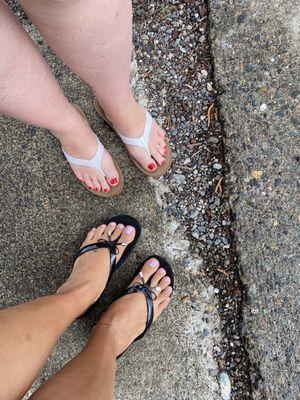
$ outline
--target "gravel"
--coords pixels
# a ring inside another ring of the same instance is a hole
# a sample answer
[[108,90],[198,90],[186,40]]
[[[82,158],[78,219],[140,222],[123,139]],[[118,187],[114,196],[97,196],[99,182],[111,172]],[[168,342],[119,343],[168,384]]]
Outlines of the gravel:
[[223,133],[216,91],[213,81],[213,67],[208,39],[208,17],[206,1],[191,0],[187,1],[167,0],[162,4],[152,1],[134,1],[135,15],[135,40],[136,57],[140,76],[144,79],[147,97],[150,101],[150,110],[162,123],[172,140],[172,148],[174,156],[174,164],[168,176],[164,178],[171,188],[171,192],[165,194],[165,207],[169,215],[176,218],[193,244],[192,252],[204,259],[204,270],[213,285],[215,295],[218,296],[223,338],[222,348],[215,348],[215,355],[221,371],[228,373],[231,383],[231,399],[243,400],[251,399],[251,389],[249,375],[249,361],[241,331],[243,290],[237,267],[237,258],[231,228],[232,215],[229,203],[229,195],[226,190],[226,176],[228,168],[224,160]]

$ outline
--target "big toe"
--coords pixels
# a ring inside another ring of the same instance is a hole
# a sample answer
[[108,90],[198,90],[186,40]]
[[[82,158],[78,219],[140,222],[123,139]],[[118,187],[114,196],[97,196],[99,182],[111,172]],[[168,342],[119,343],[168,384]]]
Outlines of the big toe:
[[132,155],[136,160],[145,170],[152,171],[156,170],[157,166],[157,164],[154,158],[149,155],[145,150],[142,151],[136,147],[131,149],[131,153]]
[[118,185],[120,178],[120,177],[114,162],[112,158],[109,153],[105,150],[102,161],[102,169],[105,175],[107,182],[110,186],[114,186]]

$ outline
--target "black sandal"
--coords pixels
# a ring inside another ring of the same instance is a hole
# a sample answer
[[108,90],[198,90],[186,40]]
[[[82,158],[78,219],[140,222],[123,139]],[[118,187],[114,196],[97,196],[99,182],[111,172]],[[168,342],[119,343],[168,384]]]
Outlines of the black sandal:
[[[110,252],[110,272],[108,280],[106,286],[114,273],[121,267],[132,251],[140,237],[141,233],[141,226],[138,221],[134,218],[130,216],[126,215],[118,215],[107,220],[104,224],[107,225],[112,222],[114,222],[117,224],[129,225],[134,227],[136,232],[134,239],[131,243],[127,244],[118,242],[119,239],[114,240],[107,240],[101,239],[97,242],[87,245],[80,249],[74,258],[73,265],[78,257],[90,251],[93,251],[102,248],[108,248]],[[117,263],[116,258],[118,254],[118,244],[126,247],[121,257]],[[94,308],[97,302],[97,300],[82,316],[86,314],[92,307]]]
[[[125,290],[125,291],[120,297],[130,294],[137,293],[143,293],[145,297],[147,305],[147,317],[145,331],[136,338],[133,342],[140,340],[146,333],[149,329],[152,324],[154,315],[153,301],[156,299],[157,295],[154,289],[150,287],[152,276],[145,283],[143,275],[141,271],[144,265],[149,259],[154,258],[159,261],[159,268],[163,268],[166,272],[166,276],[171,279],[170,285],[174,291],[174,275],[171,267],[167,260],[157,255],[151,255],[142,262],[137,269],[134,275],[135,278],[138,275],[141,279],[143,283],[136,282],[131,286]],[[117,355],[117,359],[121,357],[127,350],[128,348],[118,356]]]

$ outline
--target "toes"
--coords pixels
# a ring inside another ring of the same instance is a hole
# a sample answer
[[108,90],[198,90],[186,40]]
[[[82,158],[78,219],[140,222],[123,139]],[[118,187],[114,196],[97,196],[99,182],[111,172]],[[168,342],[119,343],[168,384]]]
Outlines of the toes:
[[153,288],[157,287],[158,286],[161,279],[166,275],[166,271],[162,268],[159,268],[152,278],[150,286]]
[[141,149],[136,146],[130,146],[131,152],[132,155],[143,168],[149,171],[153,171],[157,168],[157,164],[155,160],[150,156],[149,155],[145,150],[141,151]]
[[165,160],[161,154],[157,151],[153,151],[153,153],[152,154],[158,165],[162,165],[165,164]]
[[[157,259],[153,258],[152,258],[148,260],[147,260],[143,267],[142,267],[141,271],[144,281],[145,282],[146,282],[155,274],[159,267],[159,262]],[[142,277],[138,276],[134,279],[134,282],[138,282],[143,283],[141,278]]]
[[105,231],[107,227],[105,224],[103,224],[98,227],[97,228],[95,232],[94,239],[97,241],[101,238]]
[[110,222],[107,226],[103,235],[103,238],[106,240],[112,240],[112,236],[116,228],[117,224],[114,222]]
[[159,127],[157,131],[159,136],[164,139],[166,135],[166,133],[163,129]]
[[96,177],[92,177],[91,179],[93,184],[93,189],[99,192],[101,189],[101,185],[99,181]]
[[160,313],[165,309],[166,309],[170,302],[170,297],[168,297],[168,298],[160,303],[158,307],[158,312]]
[[102,168],[107,180],[108,184],[111,186],[116,186],[119,182],[119,175],[114,162],[112,158],[109,153],[105,150],[102,161]]
[[96,232],[96,228],[92,228],[88,233],[81,247],[83,247],[91,242],[94,238]]
[[84,178],[82,174],[78,172],[74,171],[75,174],[77,178],[80,182],[84,182]]
[[84,176],[83,174],[84,180],[84,181],[86,185],[89,189],[93,190],[94,187],[92,181],[89,176],[85,174]]
[[[136,232],[135,228],[129,225],[123,229],[122,234],[118,242],[123,243],[129,244],[130,243],[134,240]],[[119,256],[122,254],[125,248],[125,246],[120,245],[119,248]]]
[[110,190],[110,188],[108,184],[104,175],[103,174],[99,174],[99,178],[98,178],[100,181],[102,190],[104,193],[108,193]]
[[159,286],[161,291],[162,291],[167,287],[170,285],[171,281],[171,279],[167,276],[166,276],[158,283],[158,287]]
[[110,239],[114,240],[118,239],[121,235],[125,227],[123,224],[118,224],[114,231],[112,235],[112,238]]
[[172,288],[171,286],[167,286],[164,290],[162,290],[158,297],[158,301],[161,302],[167,300],[169,298],[170,298],[172,292]]

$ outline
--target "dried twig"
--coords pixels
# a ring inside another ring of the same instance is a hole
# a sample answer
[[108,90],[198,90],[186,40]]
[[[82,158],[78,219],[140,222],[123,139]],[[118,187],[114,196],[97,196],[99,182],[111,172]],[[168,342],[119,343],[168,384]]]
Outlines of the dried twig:
[[229,274],[223,269],[217,269],[217,271],[228,277],[229,277]]
[[201,143],[199,142],[195,143],[191,143],[186,146],[189,147],[189,148],[201,145]]
[[221,177],[218,182],[215,188],[215,193],[222,193],[222,187],[221,182],[222,184],[223,177]]
[[166,125],[168,130],[170,130],[171,126],[171,119],[170,115],[167,115],[166,118]]
[[209,107],[207,111],[207,120],[208,128],[210,128],[211,120],[211,111],[214,106],[214,101]]
[[194,169],[186,166],[182,166],[175,164],[175,168],[183,169],[192,171]]
[[191,160],[193,158],[202,151],[201,149],[195,152],[195,153],[191,155]]

